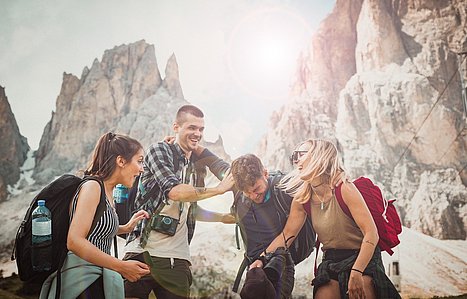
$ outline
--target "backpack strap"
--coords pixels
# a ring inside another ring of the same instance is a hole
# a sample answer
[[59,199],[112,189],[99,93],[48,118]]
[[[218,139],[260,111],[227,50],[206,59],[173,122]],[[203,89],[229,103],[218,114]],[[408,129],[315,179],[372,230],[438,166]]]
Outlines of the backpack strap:
[[98,222],[104,213],[106,209],[105,196],[104,186],[102,181],[97,178],[90,176],[84,176],[82,184],[87,181],[92,180],[93,180],[99,183],[100,187],[101,187],[100,198],[90,229],[87,236],[88,238],[92,231],[96,226]]
[[237,248],[237,250],[240,250],[240,245],[239,230],[240,228],[238,222],[237,222],[235,226],[235,236]]
[[232,291],[236,293],[238,292],[238,288],[243,274],[247,267],[249,263],[249,261],[247,257],[245,255],[239,267],[232,289]]
[[342,183],[340,183],[335,189],[335,196],[338,203],[344,213],[352,219],[354,219],[353,218],[350,211],[348,207],[344,201],[342,196],[341,189]]

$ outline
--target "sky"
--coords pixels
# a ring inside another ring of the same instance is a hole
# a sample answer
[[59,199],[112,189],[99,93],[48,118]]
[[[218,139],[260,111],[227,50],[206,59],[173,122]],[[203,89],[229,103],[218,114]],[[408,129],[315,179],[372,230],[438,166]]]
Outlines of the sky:
[[46,1],[0,0],[2,10],[0,44],[0,85],[5,87],[5,91],[21,132],[33,149],[37,149],[45,126],[50,119],[61,86],[63,73],[71,73],[80,77],[84,67],[90,67],[95,58],[101,60],[104,51],[119,45],[132,43],[143,39],[154,46],[159,69],[163,75],[168,57],[175,53],[179,67],[181,85],[186,99],[199,107],[205,112],[206,140],[213,141],[221,134],[227,152],[234,156],[254,150],[262,136],[266,134],[269,118],[273,111],[286,104],[290,85],[293,80],[297,60],[301,52],[306,52],[319,23],[332,11],[335,0],[191,0],[90,1],[52,0]]

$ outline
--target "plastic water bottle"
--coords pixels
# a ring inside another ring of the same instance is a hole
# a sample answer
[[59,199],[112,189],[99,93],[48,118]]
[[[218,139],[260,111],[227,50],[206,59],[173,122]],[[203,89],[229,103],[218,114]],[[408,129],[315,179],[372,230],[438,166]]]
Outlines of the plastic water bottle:
[[128,198],[129,195],[128,190],[129,192],[128,188],[121,184],[117,184],[114,189],[113,191],[113,195],[114,199],[117,204],[121,204],[125,202]]
[[32,213],[32,265],[34,271],[48,271],[51,269],[52,261],[52,223],[51,212],[45,205],[45,200],[38,200],[38,205]]

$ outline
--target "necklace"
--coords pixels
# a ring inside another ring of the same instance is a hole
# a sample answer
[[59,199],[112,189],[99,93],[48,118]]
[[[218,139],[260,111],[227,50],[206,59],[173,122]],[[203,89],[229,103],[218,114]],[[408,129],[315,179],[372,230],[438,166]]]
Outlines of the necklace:
[[318,195],[316,191],[313,190],[315,189],[312,189],[314,193],[320,202],[320,209],[323,210],[324,208],[325,200],[321,200],[323,199]]

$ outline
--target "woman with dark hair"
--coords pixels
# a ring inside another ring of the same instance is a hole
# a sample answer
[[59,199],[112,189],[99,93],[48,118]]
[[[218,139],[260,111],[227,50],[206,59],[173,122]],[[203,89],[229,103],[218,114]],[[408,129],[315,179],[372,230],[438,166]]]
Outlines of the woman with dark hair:
[[[111,247],[113,238],[117,235],[131,232],[140,220],[148,217],[147,212],[142,210],[135,213],[126,225],[119,225],[118,217],[115,210],[115,205],[112,193],[115,186],[121,184],[128,187],[132,186],[136,178],[143,170],[143,165],[144,152],[141,144],[135,139],[122,135],[109,132],[101,136],[94,150],[92,160],[83,174],[97,178],[100,182],[93,180],[87,180],[79,186],[70,206],[70,225],[67,240],[68,254],[62,269],[60,298],[124,298],[122,275],[128,281],[135,281],[149,273],[149,267],[144,263],[133,260],[123,261],[111,256]],[[52,274],[43,285],[40,298],[54,298],[56,279]],[[106,209],[91,232],[90,230],[101,196],[101,192],[105,192]]]
[[[290,215],[282,233],[267,247],[266,252],[272,252],[278,247],[284,246],[284,239],[290,245],[301,228],[307,216],[311,217],[312,223],[320,241],[323,245],[323,259],[312,282],[314,298],[400,298],[399,294],[385,273],[381,257],[381,250],[377,245],[379,240],[378,231],[368,208],[360,192],[354,184],[348,180],[336,147],[333,143],[327,140],[315,139],[309,139],[298,146],[292,156],[292,161],[296,167],[295,171],[288,177],[283,186],[288,192],[294,195]],[[350,210],[352,218],[348,217],[339,206],[335,194],[336,187],[340,187],[343,200]],[[256,261],[252,266],[262,267],[261,261]]]

